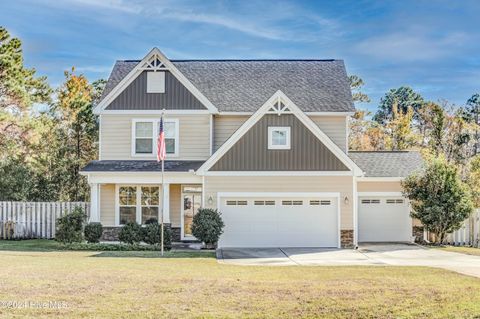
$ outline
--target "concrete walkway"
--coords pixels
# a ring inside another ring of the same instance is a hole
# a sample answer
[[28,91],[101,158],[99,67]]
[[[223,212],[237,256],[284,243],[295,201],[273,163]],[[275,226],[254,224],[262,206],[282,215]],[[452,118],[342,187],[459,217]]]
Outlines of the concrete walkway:
[[312,266],[330,266],[373,265],[410,266],[424,266],[441,268],[480,278],[480,256],[474,256],[428,248],[411,244],[362,244],[358,250],[340,249],[305,248],[241,248],[219,249],[216,254],[219,262],[227,264],[246,265],[287,266],[293,265]]

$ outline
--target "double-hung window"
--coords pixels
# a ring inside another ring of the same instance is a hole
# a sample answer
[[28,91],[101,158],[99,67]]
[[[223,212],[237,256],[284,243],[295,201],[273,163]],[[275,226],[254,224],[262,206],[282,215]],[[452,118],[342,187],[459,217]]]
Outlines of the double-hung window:
[[[160,119],[134,119],[132,122],[132,156],[137,156],[153,157],[156,155],[157,147],[157,140],[159,132],[159,125]],[[164,119],[164,132],[167,156],[178,156],[179,138],[179,123],[177,119]]]
[[154,122],[135,122],[135,154],[152,154],[154,147]]

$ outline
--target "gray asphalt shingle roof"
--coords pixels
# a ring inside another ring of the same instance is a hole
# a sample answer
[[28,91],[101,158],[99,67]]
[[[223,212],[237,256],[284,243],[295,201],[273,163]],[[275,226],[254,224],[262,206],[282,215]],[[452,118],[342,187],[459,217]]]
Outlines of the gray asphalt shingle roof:
[[[254,112],[279,89],[283,92],[305,112],[354,112],[349,82],[343,60],[170,60],[195,86],[203,94],[222,112]],[[116,61],[102,97],[104,97],[132,70],[139,61],[135,60]]]
[[365,173],[365,177],[406,177],[417,170],[421,170],[423,166],[423,160],[420,153],[415,151],[384,151],[364,152],[350,151],[348,155]]
[[[129,171],[146,172],[156,172],[161,171],[161,164],[154,160],[95,160],[90,162],[81,170],[84,172],[125,172]],[[165,172],[187,172],[190,170],[197,170],[205,161],[167,161],[164,162],[164,168]]]

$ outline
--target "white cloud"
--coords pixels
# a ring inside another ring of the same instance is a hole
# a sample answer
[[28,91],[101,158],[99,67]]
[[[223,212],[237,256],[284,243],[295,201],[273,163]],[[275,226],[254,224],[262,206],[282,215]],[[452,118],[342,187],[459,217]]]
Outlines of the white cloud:
[[[113,10],[124,13],[136,15],[146,19],[165,19],[188,23],[195,23],[221,27],[263,39],[308,42],[317,41],[331,36],[339,30],[335,21],[307,11],[295,4],[284,2],[259,3],[253,4],[246,2],[237,10],[229,8],[219,2],[189,1],[191,2],[136,0],[138,1],[112,0],[72,0],[63,2],[46,2],[50,5],[55,6],[75,5],[91,9]],[[302,30],[300,32],[294,26]]]

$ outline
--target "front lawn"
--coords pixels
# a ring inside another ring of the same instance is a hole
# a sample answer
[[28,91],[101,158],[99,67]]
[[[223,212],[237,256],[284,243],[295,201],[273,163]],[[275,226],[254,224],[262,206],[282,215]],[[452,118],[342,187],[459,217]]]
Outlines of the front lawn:
[[[38,318],[63,316],[73,318],[97,317],[102,318],[148,318],[223,317],[277,318],[281,317],[366,318],[471,318],[480,315],[480,279],[466,276],[440,269],[416,267],[310,267],[292,266],[288,267],[236,266],[220,264],[213,258],[157,258],[119,257],[119,253],[159,253],[155,252],[120,252],[22,251],[0,251],[0,316],[10,318],[15,316]],[[5,302],[62,302],[65,308],[33,307],[7,308]],[[0,242],[0,247],[6,247],[5,242]]]
[[480,248],[469,247],[461,246],[440,246],[437,248],[447,251],[461,253],[471,255],[480,256]]

